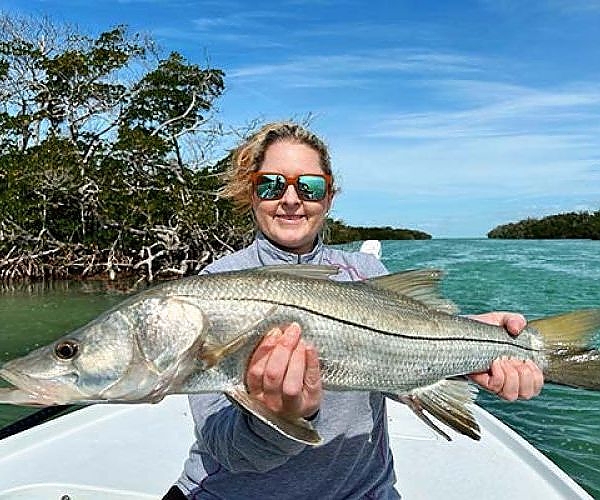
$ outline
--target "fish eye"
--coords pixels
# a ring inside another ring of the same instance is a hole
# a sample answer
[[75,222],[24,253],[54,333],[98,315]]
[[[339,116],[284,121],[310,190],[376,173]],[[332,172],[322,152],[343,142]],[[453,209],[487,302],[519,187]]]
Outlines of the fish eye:
[[55,347],[54,351],[56,356],[60,359],[64,360],[68,360],[73,358],[77,355],[79,348],[78,343],[72,340],[66,340],[58,343]]

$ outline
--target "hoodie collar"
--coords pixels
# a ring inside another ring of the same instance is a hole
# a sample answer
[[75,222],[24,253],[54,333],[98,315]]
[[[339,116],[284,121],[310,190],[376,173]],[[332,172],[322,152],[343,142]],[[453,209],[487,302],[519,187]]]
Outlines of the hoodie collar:
[[323,244],[319,235],[315,247],[308,253],[299,255],[279,248],[266,238],[262,232],[258,232],[256,236],[255,243],[258,260],[262,265],[274,265],[287,263],[290,264],[320,264],[323,256]]

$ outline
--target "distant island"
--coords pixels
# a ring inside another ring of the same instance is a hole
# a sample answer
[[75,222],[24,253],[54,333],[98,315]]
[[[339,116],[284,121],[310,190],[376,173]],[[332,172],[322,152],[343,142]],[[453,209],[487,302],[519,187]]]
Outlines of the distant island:
[[486,234],[488,238],[515,239],[589,239],[600,240],[600,210],[594,212],[572,212],[548,216],[540,219],[528,218],[515,223],[511,223],[498,226]]
[[329,244],[340,244],[355,241],[371,239],[386,240],[424,240],[431,239],[431,235],[417,230],[393,228],[389,226],[381,227],[355,227],[346,225],[342,220],[327,219],[324,239]]

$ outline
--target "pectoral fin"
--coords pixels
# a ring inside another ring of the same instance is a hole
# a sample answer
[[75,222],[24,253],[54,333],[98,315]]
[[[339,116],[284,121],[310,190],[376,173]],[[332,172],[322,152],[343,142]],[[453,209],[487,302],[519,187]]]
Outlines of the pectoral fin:
[[314,446],[321,444],[322,439],[309,421],[301,418],[295,419],[287,419],[275,414],[265,406],[250,397],[243,386],[240,385],[225,391],[226,396],[240,407],[285,436],[291,439],[307,445]]
[[234,353],[246,345],[249,341],[257,339],[254,331],[249,331],[240,335],[227,344],[223,345],[216,345],[212,346],[209,344],[205,344],[202,348],[199,358],[204,364],[204,369],[208,369],[218,364],[221,360]]
[[246,326],[244,330],[240,333],[232,340],[226,344],[212,344],[208,341],[203,345],[198,358],[204,364],[203,368],[207,369],[211,368],[229,356],[236,353],[241,349],[248,346],[250,342],[254,344],[263,334],[264,325],[267,324],[277,308],[273,305],[264,316],[262,316],[256,321]]
[[466,404],[473,402],[474,391],[465,379],[452,379],[450,380],[443,380],[427,387],[417,389],[408,394],[398,396],[394,398],[408,405],[417,416],[444,438],[451,442],[451,437],[434,423],[423,411],[424,410],[454,430],[475,440],[480,440],[480,428]]

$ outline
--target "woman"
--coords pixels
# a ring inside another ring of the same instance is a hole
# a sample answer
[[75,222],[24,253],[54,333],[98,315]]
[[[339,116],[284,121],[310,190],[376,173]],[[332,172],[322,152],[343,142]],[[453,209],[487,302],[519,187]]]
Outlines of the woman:
[[[190,403],[196,427],[196,439],[181,477],[165,498],[272,498],[280,500],[288,498],[369,498],[386,499],[399,498],[393,486],[395,479],[386,426],[385,397],[380,393],[354,392],[326,392],[322,389],[317,350],[302,340],[299,325],[283,325],[265,337],[250,359],[245,379],[250,395],[280,415],[309,418],[325,442],[320,447],[308,447],[283,436],[268,426],[230,404],[224,396],[216,394],[190,396]],[[335,193],[328,150],[322,141],[306,129],[291,123],[274,123],[265,126],[234,151],[233,167],[222,195],[232,198],[240,210],[251,210],[257,226],[257,236],[250,246],[209,265],[202,272],[211,273],[285,263],[336,264],[341,270],[334,280],[357,280],[386,274],[388,270],[375,258],[366,254],[345,252],[324,246],[319,235]],[[471,376],[477,383],[507,399],[529,398],[539,393],[543,382],[541,371],[532,362],[496,361],[489,372]],[[490,313],[475,318],[485,322],[502,325],[515,335],[526,325],[523,316],[506,313]]]

